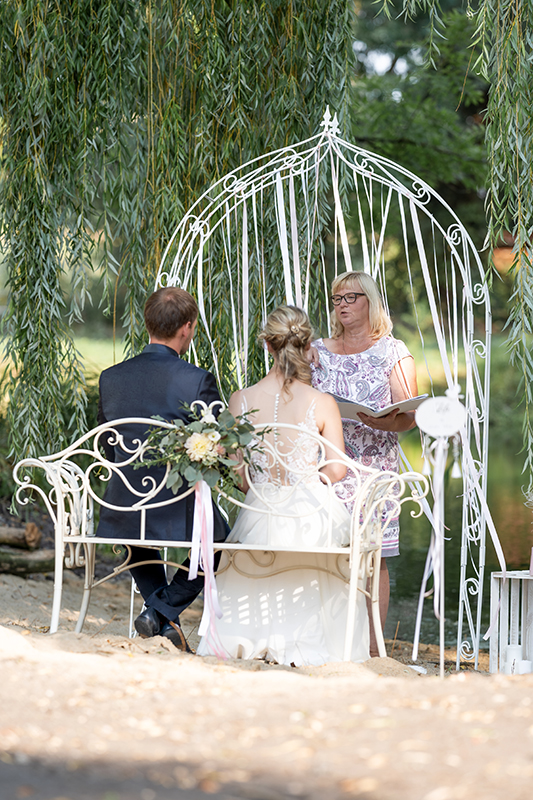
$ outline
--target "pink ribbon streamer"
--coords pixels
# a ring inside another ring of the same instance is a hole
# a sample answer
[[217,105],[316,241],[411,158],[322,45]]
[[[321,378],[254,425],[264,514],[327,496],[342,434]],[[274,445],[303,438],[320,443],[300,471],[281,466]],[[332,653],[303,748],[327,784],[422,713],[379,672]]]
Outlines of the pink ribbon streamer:
[[222,618],[222,613],[218,600],[218,596],[214,571],[214,544],[213,540],[214,524],[212,500],[210,488],[205,481],[199,481],[195,486],[195,511],[194,515],[189,574],[189,580],[194,580],[197,576],[199,567],[204,571],[204,608],[199,630],[199,636],[205,636],[210,643],[211,650],[218,658],[226,659],[228,655],[220,640],[216,627],[216,618]]

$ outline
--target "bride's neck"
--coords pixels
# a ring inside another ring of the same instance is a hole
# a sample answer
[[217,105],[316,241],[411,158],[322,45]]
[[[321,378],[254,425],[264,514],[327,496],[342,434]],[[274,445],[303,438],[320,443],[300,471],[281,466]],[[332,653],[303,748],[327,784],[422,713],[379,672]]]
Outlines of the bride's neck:
[[273,383],[278,383],[281,387],[284,382],[284,378],[281,370],[278,364],[275,359],[272,367],[266,377],[269,381]]

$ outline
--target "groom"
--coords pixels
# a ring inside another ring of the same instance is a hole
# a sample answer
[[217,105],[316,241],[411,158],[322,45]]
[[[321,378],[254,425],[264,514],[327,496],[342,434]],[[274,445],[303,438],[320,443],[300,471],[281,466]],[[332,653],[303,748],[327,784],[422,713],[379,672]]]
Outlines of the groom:
[[[105,370],[100,377],[98,424],[121,418],[160,416],[169,421],[180,419],[190,421],[184,406],[201,399],[208,405],[220,398],[213,375],[179,358],[186,353],[194,335],[198,313],[197,303],[189,293],[176,287],[158,289],[149,297],[144,310],[144,318],[150,341],[141,354]],[[134,566],[137,562],[160,559],[159,551],[132,545],[131,573],[144,599],[146,608],[135,621],[135,628],[141,637],[166,636],[181,650],[190,651],[179,623],[179,615],[198,595],[203,588],[203,576],[189,582],[186,570],[179,569],[169,585],[162,563]],[[194,513],[194,494],[165,507],[146,511],[146,539],[191,542]],[[97,535],[136,540],[140,538],[140,512],[115,511],[102,505]],[[104,499],[110,506],[129,507],[137,499],[116,475],[112,475]],[[149,475],[160,483],[165,473],[165,467],[135,470],[125,466],[121,471],[133,486],[143,492],[142,479]],[[133,439],[146,439],[146,427],[132,424],[120,428],[127,446],[133,446]],[[128,457],[119,444],[111,444],[105,436],[103,443],[107,459],[112,462],[122,462]],[[216,507],[214,507],[214,539],[221,542],[226,538],[228,530]],[[170,490],[164,489],[156,498],[161,501],[173,496]]]

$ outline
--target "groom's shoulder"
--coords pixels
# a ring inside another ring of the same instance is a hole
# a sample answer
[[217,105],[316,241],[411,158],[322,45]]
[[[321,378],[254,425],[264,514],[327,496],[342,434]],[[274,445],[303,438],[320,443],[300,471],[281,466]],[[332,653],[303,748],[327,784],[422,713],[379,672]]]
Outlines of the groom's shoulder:
[[183,375],[189,377],[194,377],[200,380],[207,376],[214,379],[213,375],[210,371],[181,358],[178,358],[173,365],[174,369]]
[[196,376],[199,379],[207,375],[213,377],[212,373],[205,369],[197,366],[180,357],[169,354],[162,354],[158,353],[155,359],[151,353],[143,352],[109,367],[102,371],[101,376],[118,376],[125,373],[141,370],[160,369],[167,371],[178,372],[184,375]]

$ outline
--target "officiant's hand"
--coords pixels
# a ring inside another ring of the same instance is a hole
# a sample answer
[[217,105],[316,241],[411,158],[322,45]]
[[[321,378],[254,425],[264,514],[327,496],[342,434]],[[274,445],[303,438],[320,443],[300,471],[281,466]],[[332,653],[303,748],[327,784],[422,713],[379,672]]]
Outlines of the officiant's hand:
[[307,358],[310,365],[317,367],[320,365],[319,355],[318,351],[314,346],[310,346],[305,352]]
[[399,432],[409,430],[414,425],[414,412],[399,413],[397,409],[393,409],[389,414],[378,418],[374,418],[362,413],[358,414],[359,420],[372,429],[390,432]]

